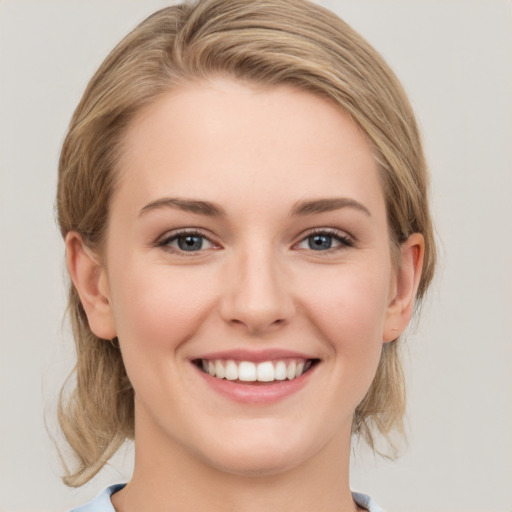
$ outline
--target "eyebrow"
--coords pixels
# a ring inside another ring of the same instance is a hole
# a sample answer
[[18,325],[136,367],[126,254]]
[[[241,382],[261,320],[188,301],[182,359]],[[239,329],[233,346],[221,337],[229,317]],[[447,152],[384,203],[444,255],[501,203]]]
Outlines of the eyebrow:
[[301,216],[312,215],[336,210],[347,207],[355,209],[365,213],[366,215],[371,216],[370,212],[364,205],[353,199],[341,197],[327,198],[312,200],[305,200],[295,203],[290,213],[291,216]]
[[208,201],[199,200],[166,197],[155,200],[149,203],[141,209],[139,216],[147,213],[153,210],[163,208],[171,208],[206,216],[217,217],[225,217],[226,214],[223,208],[216,204]]
[[[168,197],[164,197],[153,201],[144,206],[140,211],[139,216],[143,215],[153,210],[164,208],[171,208],[211,217],[225,217],[227,212],[219,205],[209,201]],[[302,216],[313,215],[333,211],[347,207],[356,209],[365,213],[366,215],[371,216],[370,212],[364,205],[353,199],[340,197],[342,198],[326,198],[311,200],[304,200],[296,202],[293,206],[290,212],[290,216]]]

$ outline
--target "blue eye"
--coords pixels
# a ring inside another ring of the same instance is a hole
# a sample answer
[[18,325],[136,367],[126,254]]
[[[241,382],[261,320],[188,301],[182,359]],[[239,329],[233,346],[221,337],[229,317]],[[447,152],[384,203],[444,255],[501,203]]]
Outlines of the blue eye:
[[176,238],[177,243],[179,248],[184,251],[197,251],[203,248],[203,237],[195,235],[188,235],[186,236],[180,236]]
[[307,249],[315,251],[328,251],[328,250],[353,246],[353,241],[344,236],[328,232],[318,232],[309,235],[298,244],[298,248],[303,249]]
[[190,232],[182,232],[174,235],[163,240],[158,245],[176,252],[196,252],[207,249],[213,248],[214,244],[203,235],[198,233]]
[[330,249],[333,244],[333,237],[329,235],[321,234],[316,234],[308,237],[307,238],[308,243],[308,247],[313,250],[323,250]]

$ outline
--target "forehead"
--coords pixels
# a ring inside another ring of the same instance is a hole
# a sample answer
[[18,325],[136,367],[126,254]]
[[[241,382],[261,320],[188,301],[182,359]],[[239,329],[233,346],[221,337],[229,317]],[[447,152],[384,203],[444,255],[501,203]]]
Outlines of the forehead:
[[191,197],[216,195],[215,199],[233,202],[239,197],[273,197],[282,201],[289,195],[297,199],[338,195],[350,195],[361,201],[383,201],[377,167],[366,137],[341,108],[325,98],[285,85],[269,87],[256,86],[225,79],[217,79],[206,82],[189,84],[168,92],[138,114],[127,131],[119,167],[120,179],[117,193],[131,189],[132,199],[139,195],[141,202],[166,194]]

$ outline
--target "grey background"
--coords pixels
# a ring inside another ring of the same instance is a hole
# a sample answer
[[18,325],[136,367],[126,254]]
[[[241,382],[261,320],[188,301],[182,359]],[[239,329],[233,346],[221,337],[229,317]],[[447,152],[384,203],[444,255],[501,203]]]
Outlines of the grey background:
[[[405,85],[419,117],[432,174],[433,204],[441,247],[440,270],[418,327],[410,332],[406,357],[409,386],[409,447],[397,462],[382,461],[356,447],[352,487],[370,494],[387,509],[397,512],[495,512],[512,510],[512,174],[512,2],[505,0],[326,0],[320,3],[331,8],[358,30],[384,55]],[[94,481],[79,490],[67,489],[59,480],[60,464],[44,423],[55,436],[55,396],[73,361],[68,325],[62,320],[65,303],[63,246],[54,223],[53,208],[58,154],[69,118],[90,76],[116,42],[143,18],[169,2],[130,0],[0,0],[0,512],[61,511],[91,498],[106,484],[128,479],[130,470],[130,448]]]

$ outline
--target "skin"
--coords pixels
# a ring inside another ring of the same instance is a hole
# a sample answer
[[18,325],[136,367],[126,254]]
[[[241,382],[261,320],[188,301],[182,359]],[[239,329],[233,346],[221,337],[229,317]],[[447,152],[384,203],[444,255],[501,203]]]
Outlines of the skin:
[[[112,198],[106,242],[100,255],[89,250],[75,232],[67,236],[68,266],[95,335],[107,339],[118,336],[127,371],[136,393],[136,458],[133,479],[111,499],[117,511],[172,510],[246,511],[267,510],[320,511],[357,510],[350,494],[348,474],[352,416],[374,378],[383,343],[396,339],[410,320],[422,262],[423,238],[415,233],[401,248],[402,265],[395,269],[391,256],[384,198],[376,164],[365,136],[337,106],[320,97],[285,86],[265,88],[219,78],[169,91],[136,117],[127,133],[117,187]],[[273,348],[301,351],[320,360],[304,386],[297,392],[272,404],[243,404],[224,397],[208,386],[191,361],[204,353],[240,348],[256,351]],[[290,214],[300,201],[312,201],[344,197],[349,203],[317,213]],[[208,201],[223,209],[224,215],[207,215],[170,205],[167,198]],[[176,233],[186,229],[204,234],[202,250],[187,252],[180,250]],[[321,231],[329,249],[312,250],[311,230]]]

